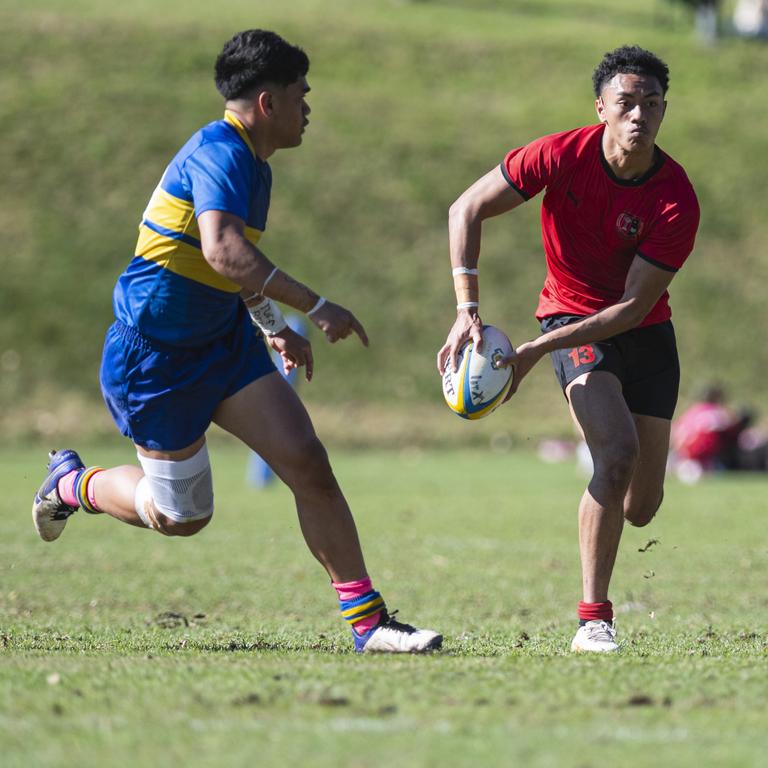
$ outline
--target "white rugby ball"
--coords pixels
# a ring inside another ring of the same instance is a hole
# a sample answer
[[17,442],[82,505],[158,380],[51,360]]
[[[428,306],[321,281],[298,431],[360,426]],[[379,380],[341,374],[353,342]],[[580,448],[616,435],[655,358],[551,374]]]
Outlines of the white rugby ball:
[[513,351],[512,343],[503,332],[491,325],[483,325],[483,342],[481,350],[476,350],[471,340],[466,343],[459,353],[457,372],[452,371],[448,364],[442,379],[443,393],[445,400],[450,409],[463,418],[473,420],[479,419],[489,414],[503,402],[512,384],[513,374],[513,367],[500,368],[498,363]]

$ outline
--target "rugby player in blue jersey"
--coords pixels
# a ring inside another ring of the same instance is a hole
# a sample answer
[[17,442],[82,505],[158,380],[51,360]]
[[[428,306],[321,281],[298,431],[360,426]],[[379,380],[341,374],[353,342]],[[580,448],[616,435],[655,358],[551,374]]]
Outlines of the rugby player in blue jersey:
[[213,486],[205,433],[213,421],[262,456],[293,492],[303,535],[312,554],[325,568],[338,594],[342,616],[350,624],[357,652],[423,652],[441,647],[442,636],[394,620],[369,579],[352,515],[333,474],[327,455],[299,398],[274,367],[265,342],[280,355],[286,369],[305,366],[307,380],[313,375],[311,343],[288,328],[274,300],[305,313],[331,343],[355,333],[367,347],[368,340],[362,325],[348,309],[325,299],[275,266],[256,245],[266,227],[272,175],[267,160],[276,150],[300,146],[309,115],[306,53],[271,32],[248,29],[227,41],[215,64],[215,84],[226,101],[224,118],[202,128],[182,147],[166,169],[143,214],[135,256],[119,278],[114,293],[115,322],[107,332],[101,369],[102,392],[119,430],[134,441],[140,466],[86,467],[74,450],[53,451],[49,456],[48,472],[33,502],[32,517],[40,537],[49,542],[60,536],[70,516],[79,508],[90,514],[106,513],[126,523],[171,536],[190,536],[207,526],[213,513]]

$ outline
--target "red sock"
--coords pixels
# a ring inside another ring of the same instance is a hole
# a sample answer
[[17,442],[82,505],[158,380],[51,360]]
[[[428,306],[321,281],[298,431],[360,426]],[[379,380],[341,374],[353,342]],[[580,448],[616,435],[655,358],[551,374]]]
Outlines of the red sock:
[[613,620],[613,615],[612,602],[610,601],[589,603],[580,601],[578,605],[578,616],[581,623],[586,623],[587,621],[600,620],[611,623]]

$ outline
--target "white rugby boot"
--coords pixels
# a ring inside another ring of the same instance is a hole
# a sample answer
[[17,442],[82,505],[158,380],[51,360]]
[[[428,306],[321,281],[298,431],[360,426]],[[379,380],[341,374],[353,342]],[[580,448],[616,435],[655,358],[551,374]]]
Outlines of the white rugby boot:
[[418,629],[410,625],[399,622],[394,619],[395,611],[390,616],[383,610],[381,619],[377,625],[364,634],[359,635],[353,630],[356,653],[425,653],[441,649],[443,636],[431,630]]
[[573,639],[570,651],[579,652],[613,653],[619,650],[619,645],[615,642],[616,630],[612,624],[603,620],[591,620],[580,626]]
[[84,465],[78,454],[72,450],[68,449],[61,451],[52,450],[48,457],[47,475],[35,496],[32,507],[32,517],[37,532],[44,541],[52,541],[58,538],[61,534],[69,517],[78,509],[63,502],[58,493],[57,485],[59,480],[73,470],[84,469]]

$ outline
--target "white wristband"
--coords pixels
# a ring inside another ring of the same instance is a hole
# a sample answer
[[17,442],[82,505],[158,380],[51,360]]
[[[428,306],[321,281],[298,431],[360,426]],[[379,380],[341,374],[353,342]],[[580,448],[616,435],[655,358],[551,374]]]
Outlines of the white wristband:
[[274,267],[264,282],[262,286],[261,293],[263,294],[264,290],[269,283],[273,278],[278,271],[279,271],[279,267]]
[[272,336],[284,330],[288,325],[284,317],[278,307],[269,299],[265,298],[256,305],[248,308],[252,321],[262,332],[265,336]]
[[456,305],[457,310],[473,308],[479,307],[479,302],[471,301],[463,302]]
[[320,297],[315,305],[306,313],[308,317],[311,317],[313,313],[317,311],[326,303],[326,299],[324,297]]
[[476,268],[459,267],[455,267],[452,271],[452,276],[465,275],[472,275],[476,276],[479,274],[479,270]]

